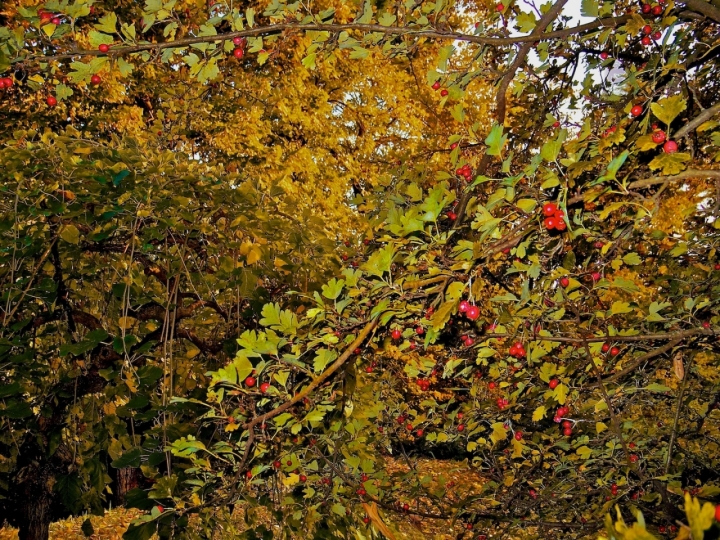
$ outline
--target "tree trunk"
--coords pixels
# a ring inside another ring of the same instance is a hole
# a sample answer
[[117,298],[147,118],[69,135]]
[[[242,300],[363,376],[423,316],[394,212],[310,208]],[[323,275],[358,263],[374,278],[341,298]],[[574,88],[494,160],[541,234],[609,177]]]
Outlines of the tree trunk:
[[51,512],[52,504],[52,492],[48,476],[41,471],[35,471],[39,474],[29,477],[20,487],[17,493],[19,500],[15,503],[18,511],[17,522],[19,529],[19,540],[49,540],[49,526],[52,520]]
[[126,467],[117,470],[117,480],[114,501],[116,506],[124,506],[126,494],[133,489],[139,487],[141,476],[140,469],[133,467]]

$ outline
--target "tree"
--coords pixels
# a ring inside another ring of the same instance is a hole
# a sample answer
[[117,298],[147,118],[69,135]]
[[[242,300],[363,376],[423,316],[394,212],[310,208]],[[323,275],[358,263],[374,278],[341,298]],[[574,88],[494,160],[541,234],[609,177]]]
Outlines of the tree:
[[[68,2],[10,10],[0,46],[6,77],[4,170],[2,398],[4,486],[23,538],[44,538],[56,505],[99,512],[114,471],[139,468],[138,487],[126,494],[126,503],[150,511],[127,532],[129,538],[182,535],[188,516],[198,514],[210,532],[233,503],[268,507],[287,533],[309,536],[389,534],[379,510],[459,520],[476,533],[515,537],[521,528],[579,538],[598,531],[617,502],[645,511],[637,528],[674,526],[684,489],[708,501],[717,498],[719,260],[717,256],[719,191],[715,34],[720,17],[717,7],[701,0],[647,6],[582,2],[589,24],[575,25],[563,12],[565,0],[543,6],[389,5],[213,5],[208,9],[169,1],[121,8]],[[418,470],[399,477],[384,470],[388,450],[412,456],[452,451],[488,476],[484,497],[455,503],[444,480],[430,484]],[[710,528],[709,508],[686,496],[687,519],[695,537]],[[272,534],[249,514],[248,539]],[[624,535],[624,525],[608,523],[608,536]]]

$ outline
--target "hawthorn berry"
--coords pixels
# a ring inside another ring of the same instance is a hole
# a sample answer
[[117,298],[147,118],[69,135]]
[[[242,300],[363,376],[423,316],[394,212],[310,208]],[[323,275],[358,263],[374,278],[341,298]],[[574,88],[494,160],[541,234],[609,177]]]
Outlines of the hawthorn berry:
[[307,480],[307,476],[303,474],[302,473],[299,477],[300,482],[305,483]]
[[663,8],[659,5],[655,6],[653,6],[651,12],[653,15],[658,16],[662,14],[663,12]]
[[642,27],[642,33],[646,35],[648,35],[652,33],[652,26],[650,25],[646,25]]
[[238,59],[242,59],[244,55],[244,49],[239,47],[234,49],[233,52],[234,57]]
[[271,387],[270,383],[266,382],[265,382],[261,384],[259,388],[262,393],[266,393],[270,388]]
[[101,78],[99,75],[95,74],[91,76],[90,80],[91,84],[96,85],[100,84],[101,82]]
[[677,152],[678,148],[678,146],[676,142],[671,140],[667,140],[663,146],[663,149],[665,153],[670,154]]
[[458,310],[459,312],[463,313],[467,312],[470,306],[470,304],[466,301],[464,300],[459,303]]
[[651,4],[643,4],[641,8],[642,13],[644,14],[648,14],[651,12],[652,8],[653,7],[649,5]]
[[432,88],[435,90],[439,90],[441,86],[441,85],[439,81],[435,81],[432,85]]
[[103,53],[107,53],[108,52],[110,48],[109,45],[105,44],[100,44],[98,48],[99,51]]
[[603,51],[603,52],[600,53],[600,57],[602,60],[606,60],[609,56],[609,54],[608,53]]
[[645,46],[649,46],[651,44],[651,40],[650,37],[646,36],[643,36],[641,40],[641,44]]
[[402,334],[400,330],[398,329],[394,329],[391,334],[392,339],[394,340],[398,340],[401,338]]
[[555,121],[553,124],[553,128],[559,128],[561,124],[560,123],[559,121]]
[[612,347],[610,350],[610,355],[615,356],[616,356],[620,353],[620,349],[617,347]]
[[568,437],[572,435],[572,428],[563,428],[563,435]]
[[474,305],[470,305],[472,306],[469,306],[466,312],[466,316],[471,320],[476,320],[479,316],[480,312],[478,307]]
[[555,378],[554,378],[549,381],[548,385],[550,389],[555,389],[559,384],[559,380]]
[[254,377],[250,376],[248,376],[245,380],[245,382],[246,386],[250,387],[254,387],[256,383],[256,379]]
[[521,431],[516,431],[514,435],[514,439],[517,441],[521,441],[523,437],[523,432]]
[[560,279],[560,283],[562,287],[566,288],[568,287],[570,283],[570,279],[567,277],[563,277],[561,278]]
[[448,95],[449,93],[447,89],[442,89],[440,93],[442,97],[444,97]]
[[459,424],[457,427],[457,431],[461,432],[465,429],[465,425],[463,424]]
[[653,132],[652,137],[653,142],[657,144],[661,144],[665,141],[666,135],[664,131],[660,130]]
[[552,203],[546,203],[543,207],[542,211],[543,213],[546,217],[551,217],[557,212],[558,208],[556,204]]
[[642,106],[638,105],[636,105],[632,107],[630,112],[632,116],[637,117],[641,115],[643,111],[643,110]]

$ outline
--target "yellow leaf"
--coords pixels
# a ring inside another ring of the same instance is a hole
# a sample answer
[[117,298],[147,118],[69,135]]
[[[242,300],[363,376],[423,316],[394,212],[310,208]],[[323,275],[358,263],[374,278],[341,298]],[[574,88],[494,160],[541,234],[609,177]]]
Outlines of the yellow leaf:
[[699,499],[692,497],[689,493],[685,493],[685,507],[687,516],[693,540],[702,540],[704,536],[704,532],[710,528],[713,524],[714,520],[715,507],[710,503],[705,503],[701,508]]
[[565,404],[569,390],[569,388],[564,384],[559,384],[552,393],[553,398],[561,405]]
[[496,422],[491,425],[493,430],[492,435],[491,433],[490,438],[494,444],[507,438],[507,431],[504,426],[502,422]]
[[258,246],[254,246],[250,251],[247,256],[247,264],[254,264],[260,260],[262,255],[262,249]]
[[118,327],[122,329],[126,330],[132,327],[136,320],[135,318],[131,317],[120,317],[118,320]]
[[362,505],[365,510],[367,515],[378,530],[389,540],[395,540],[395,537],[392,532],[387,526],[382,519],[379,513],[377,506],[374,502],[368,503],[363,502]]
[[517,458],[522,457],[522,452],[525,447],[521,442],[514,439],[511,440],[513,448],[512,456],[513,458]]
[[299,480],[299,475],[294,473],[292,473],[282,479],[282,483],[287,487],[290,487],[295,485],[299,483],[300,479]]
[[537,407],[533,413],[532,419],[535,423],[543,419],[545,415],[547,410],[546,407],[541,405],[542,406]]
[[608,429],[608,427],[605,423],[601,422],[597,422],[596,425],[596,430],[597,434],[599,434]]

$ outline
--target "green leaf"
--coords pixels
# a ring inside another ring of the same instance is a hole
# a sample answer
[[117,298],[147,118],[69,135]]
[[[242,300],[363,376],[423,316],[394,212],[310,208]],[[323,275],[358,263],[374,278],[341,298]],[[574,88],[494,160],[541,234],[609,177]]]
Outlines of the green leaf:
[[374,252],[370,257],[367,262],[362,265],[361,269],[374,276],[382,277],[384,273],[389,271],[391,267],[394,254],[393,246],[389,244]]
[[140,467],[141,452],[141,448],[135,448],[129,451],[128,451],[123,454],[117,459],[112,462],[111,466],[118,469],[128,467]]
[[501,155],[502,150],[507,140],[508,136],[503,134],[503,127],[498,124],[494,124],[490,132],[485,140],[485,144],[488,145],[487,154],[493,156],[497,156]]
[[591,17],[595,18],[599,16],[599,13],[597,0],[582,0],[581,7],[581,15],[585,17]]
[[319,373],[325,370],[326,366],[333,362],[338,356],[336,352],[326,349],[320,349],[315,357],[313,366],[315,373]]
[[78,244],[80,240],[80,233],[75,225],[70,224],[65,226],[60,233],[60,237],[65,241],[72,244]]
[[629,253],[622,257],[622,259],[624,263],[630,266],[642,264],[642,260],[638,254],[634,252]]
[[246,17],[247,23],[250,28],[254,27],[255,23],[255,10],[252,8],[248,8],[246,11]]
[[592,455],[592,451],[589,447],[584,445],[585,446],[582,446],[576,450],[576,454],[582,458],[580,459],[586,460],[590,459],[591,455]]
[[332,278],[327,284],[322,286],[322,295],[329,299],[334,300],[340,295],[346,282],[343,279],[339,280]]
[[651,384],[641,389],[653,392],[660,392],[665,393],[663,392],[671,391],[672,389],[664,385],[657,383],[651,383]]
[[97,30],[104,32],[108,34],[112,34],[116,32],[117,22],[117,16],[113,11],[109,12],[99,19],[98,23],[94,25]]
[[442,329],[450,318],[454,309],[458,302],[455,301],[449,301],[443,303],[433,315],[431,319],[431,322],[433,329],[438,330]]
[[680,94],[661,99],[650,105],[652,112],[656,117],[667,125],[671,124],[678,115],[686,109],[686,101]]
[[530,33],[535,27],[537,23],[537,19],[534,13],[530,12],[520,12],[516,20],[516,24],[520,32],[526,33]]

